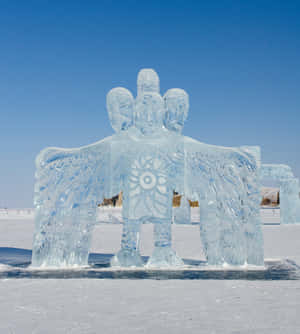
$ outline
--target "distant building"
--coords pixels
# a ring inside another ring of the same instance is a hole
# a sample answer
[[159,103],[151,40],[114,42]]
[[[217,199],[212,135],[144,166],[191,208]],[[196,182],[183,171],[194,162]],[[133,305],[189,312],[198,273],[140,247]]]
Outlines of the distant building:
[[261,205],[266,206],[278,206],[280,203],[280,193],[279,188],[263,187],[261,189],[261,196],[262,198]]

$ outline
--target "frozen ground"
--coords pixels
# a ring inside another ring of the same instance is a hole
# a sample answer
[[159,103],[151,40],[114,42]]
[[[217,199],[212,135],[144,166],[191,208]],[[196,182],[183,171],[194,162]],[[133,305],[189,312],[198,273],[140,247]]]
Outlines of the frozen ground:
[[[146,280],[104,280],[82,279],[75,280],[29,279],[1,279],[0,284],[0,333],[137,333],[300,333],[300,281],[262,281],[168,280],[164,281]],[[283,226],[273,225],[264,225],[265,258],[288,258],[300,264],[300,225]],[[33,219],[0,219],[0,247],[11,247],[31,249],[33,226]],[[173,226],[174,246],[182,257],[203,259],[198,226]],[[122,228],[118,225],[98,225],[94,233],[92,252],[111,253],[118,249]],[[142,254],[149,255],[152,249],[152,225],[145,225],[142,230]]]
[[[34,209],[30,208],[24,209],[6,209],[0,208],[0,220],[7,219],[14,220],[29,220],[33,219],[34,215]],[[122,211],[121,207],[110,207],[104,206],[98,208],[98,221],[99,223],[103,222],[118,223],[122,220]],[[261,216],[264,223],[279,224],[280,222],[280,209],[276,207],[272,207],[264,206],[261,210]],[[199,222],[200,213],[199,208],[191,208],[191,218],[192,222]]]

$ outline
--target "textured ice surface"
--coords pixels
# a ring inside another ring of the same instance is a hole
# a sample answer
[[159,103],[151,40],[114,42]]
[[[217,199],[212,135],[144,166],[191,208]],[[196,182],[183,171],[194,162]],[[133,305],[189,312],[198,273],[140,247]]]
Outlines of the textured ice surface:
[[[159,92],[159,78],[155,71],[145,68],[138,74],[138,93],[135,99],[129,91],[124,88],[114,88],[107,94],[107,108],[111,124],[116,133],[112,136],[89,146],[76,149],[49,148],[42,151],[37,158],[36,184],[35,188],[36,224],[32,261],[34,266],[53,266],[86,265],[90,246],[92,232],[96,221],[96,205],[105,198],[109,198],[123,191],[123,206],[122,210],[123,228],[121,248],[112,261],[112,265],[121,266],[142,266],[139,251],[140,229],[142,223],[154,223],[154,251],[148,262],[147,266],[181,266],[182,261],[172,248],[171,224],[172,220],[172,200],[174,191],[183,195],[185,199],[196,200],[200,203],[201,219],[201,236],[207,258],[209,264],[221,264],[242,265],[246,263],[263,266],[263,241],[259,213],[259,160],[259,148],[253,147],[231,148],[208,145],[181,135],[182,128],[187,117],[189,105],[187,93],[180,89],[171,89],[162,97]],[[174,216],[177,221],[183,219],[187,224],[190,220],[190,213],[183,199],[181,210]]]
[[300,202],[299,193],[300,195],[299,179],[295,177],[290,167],[286,165],[280,164],[263,164],[261,168],[261,180],[272,180],[280,183],[280,223],[285,224],[300,223]]

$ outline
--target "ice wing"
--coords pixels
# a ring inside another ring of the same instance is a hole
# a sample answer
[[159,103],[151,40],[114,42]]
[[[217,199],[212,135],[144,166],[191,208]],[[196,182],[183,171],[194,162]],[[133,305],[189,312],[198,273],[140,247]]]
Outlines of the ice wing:
[[198,200],[215,200],[224,219],[227,216],[231,221],[234,216],[242,216],[243,201],[248,200],[251,195],[254,199],[253,205],[256,205],[258,187],[257,183],[258,179],[258,167],[256,158],[251,154],[250,150],[243,149],[222,147],[204,144],[186,137],[185,142],[185,194],[189,199]]
[[80,264],[87,261],[86,255],[90,236],[90,230],[95,222],[96,204],[102,201],[109,188],[109,157],[110,147],[108,139],[92,145],[76,149],[47,148],[40,153],[36,160],[36,179],[34,201],[36,212],[36,223],[33,250],[33,265],[44,265]]

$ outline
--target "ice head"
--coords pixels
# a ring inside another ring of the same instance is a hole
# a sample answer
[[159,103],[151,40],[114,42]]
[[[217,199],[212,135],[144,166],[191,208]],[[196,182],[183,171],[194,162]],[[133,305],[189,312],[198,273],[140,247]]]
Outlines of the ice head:
[[138,74],[137,82],[137,86],[138,96],[144,93],[152,93],[150,92],[159,93],[160,91],[160,87],[159,78],[156,72],[152,69],[142,69]]
[[109,118],[112,128],[117,132],[128,129],[133,123],[133,115],[134,99],[130,91],[126,89],[121,87],[117,87],[110,90],[107,96],[106,101]]
[[135,126],[144,134],[150,134],[163,127],[163,121],[165,114],[165,112],[163,100],[159,93],[152,92],[142,93],[136,100],[135,111]]
[[164,100],[165,114],[165,118],[164,123],[165,127],[171,131],[181,133],[184,125],[185,120],[187,119],[189,107],[189,98],[187,93],[182,89],[175,88],[173,89],[169,89],[165,94],[163,98]]

